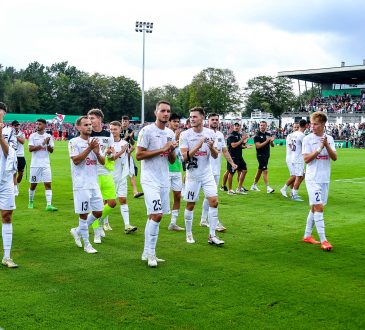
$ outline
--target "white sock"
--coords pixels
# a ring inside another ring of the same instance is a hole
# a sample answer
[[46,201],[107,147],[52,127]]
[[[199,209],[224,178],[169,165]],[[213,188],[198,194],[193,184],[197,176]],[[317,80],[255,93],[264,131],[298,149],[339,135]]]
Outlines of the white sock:
[[12,244],[12,236],[13,232],[12,223],[3,223],[2,226],[2,235],[4,254],[4,258],[10,258],[10,252]]
[[143,254],[148,254],[149,246],[149,226],[148,228],[149,222],[149,218],[148,218],[146,223],[144,235],[145,235],[144,245],[144,249]]
[[151,220],[149,220],[148,227],[148,232],[149,250],[149,255],[155,255],[155,251],[158,237],[159,229],[159,224],[161,223]]
[[45,193],[47,206],[52,204],[52,190],[45,190]]
[[314,212],[314,221],[318,234],[320,238],[321,243],[327,240],[325,234],[325,226],[324,221],[323,212]]
[[184,215],[186,230],[186,234],[192,234],[192,229],[193,215],[193,211],[190,211],[186,209],[185,208]]
[[293,197],[297,196],[298,192],[297,190],[293,189],[292,190],[292,195]]
[[218,222],[218,210],[217,208],[209,207],[209,212],[208,216],[210,225],[209,228],[209,230],[210,236],[214,237],[215,236],[215,232]]
[[87,220],[82,220],[84,219],[79,218],[79,231],[84,242],[84,244],[85,246],[89,244],[89,237],[88,224]]
[[208,198],[204,198],[203,204],[202,206],[202,210],[201,221],[206,221],[208,217],[209,207],[209,203],[207,199]]
[[96,219],[96,217],[91,213],[89,213],[87,217],[87,222],[88,226],[91,226],[94,222]]
[[172,210],[171,213],[171,218],[170,223],[172,224],[176,224],[176,221],[179,214],[179,209],[175,209],[177,210]]
[[121,205],[120,206],[120,211],[122,218],[124,222],[125,227],[128,227],[130,225],[129,214],[129,209],[128,204],[123,204]]
[[35,190],[29,190],[31,189],[28,190],[29,194],[29,201],[32,202],[34,201]]
[[285,190],[286,191],[288,187],[286,184],[285,184],[282,189],[283,190]]
[[305,229],[304,238],[310,237],[312,235],[312,231],[314,224],[314,213],[310,210],[307,217],[306,227]]
[[104,225],[105,224],[108,224],[109,223],[109,219],[107,218],[110,216],[106,216],[103,220]]

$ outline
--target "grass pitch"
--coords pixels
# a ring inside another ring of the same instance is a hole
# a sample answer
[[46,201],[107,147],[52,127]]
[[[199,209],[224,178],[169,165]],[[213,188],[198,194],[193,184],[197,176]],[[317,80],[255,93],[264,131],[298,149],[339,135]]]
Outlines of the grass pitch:
[[[77,217],[74,213],[67,143],[59,141],[51,158],[53,175],[53,201],[60,211],[51,213],[45,211],[44,187],[38,185],[35,197],[35,209],[27,210],[27,182],[23,180],[13,221],[14,231],[12,257],[19,265],[18,269],[0,268],[0,328],[7,329],[224,329],[360,329],[365,327],[365,253],[364,242],[365,161],[364,150],[338,149],[338,162],[333,162],[328,206],[325,210],[326,234],[335,249],[330,253],[322,252],[319,247],[301,242],[309,207],[305,186],[301,185],[300,194],[305,199],[304,203],[293,202],[281,196],[279,190],[288,177],[284,147],[274,147],[269,165],[270,185],[276,189],[275,194],[266,194],[261,180],[262,192],[251,192],[243,196],[230,196],[220,191],[219,217],[227,228],[227,232],[219,235],[227,243],[221,248],[207,245],[207,228],[198,227],[202,199],[197,204],[194,216],[193,232],[196,244],[186,244],[184,233],[169,232],[167,228],[169,221],[167,216],[162,220],[156,254],[168,261],[151,270],[140,260],[143,244],[146,218],[143,198],[134,199],[130,193],[129,203],[131,223],[138,226],[138,232],[125,236],[118,207],[109,218],[114,231],[108,233],[102,245],[94,245],[100,253],[90,256],[76,246],[69,232],[77,223]],[[248,165],[247,188],[251,185],[257,166],[254,149],[244,150],[244,157]],[[178,225],[183,225],[184,202],[178,220]]]

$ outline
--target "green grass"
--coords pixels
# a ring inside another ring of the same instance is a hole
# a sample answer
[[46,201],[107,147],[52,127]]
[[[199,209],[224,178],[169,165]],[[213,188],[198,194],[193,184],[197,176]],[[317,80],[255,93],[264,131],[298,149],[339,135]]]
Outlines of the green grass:
[[[319,247],[301,243],[308,209],[307,198],[304,183],[299,193],[306,198],[304,203],[297,203],[283,198],[278,191],[288,176],[283,147],[273,149],[269,167],[270,185],[278,190],[269,196],[265,191],[251,192],[246,196],[230,196],[220,191],[219,215],[228,230],[219,236],[227,242],[223,248],[207,245],[207,229],[199,227],[201,200],[197,204],[193,229],[197,243],[193,245],[185,243],[185,234],[167,231],[168,216],[162,221],[157,249],[157,255],[168,261],[151,270],[140,260],[143,244],[146,218],[143,198],[139,199],[129,198],[131,223],[140,227],[136,233],[125,236],[118,206],[110,218],[113,231],[108,233],[104,243],[96,247],[100,253],[90,256],[75,246],[69,230],[78,223],[73,207],[69,162],[66,143],[58,141],[52,160],[54,205],[59,207],[59,212],[51,213],[45,211],[44,187],[38,186],[35,198],[35,210],[27,210],[27,181],[23,181],[14,216],[13,259],[21,266],[17,269],[0,268],[0,327],[4,329],[178,329],[289,329],[360,329],[365,327],[365,282],[364,215],[365,177],[364,150],[338,149],[339,160],[332,164],[332,181],[330,186],[329,203],[325,211],[327,237],[334,246],[333,253],[322,252]],[[254,149],[243,152],[249,169],[245,186],[250,187],[257,167]],[[363,178],[353,181],[335,181],[352,178]],[[177,223],[183,225],[182,211]]]

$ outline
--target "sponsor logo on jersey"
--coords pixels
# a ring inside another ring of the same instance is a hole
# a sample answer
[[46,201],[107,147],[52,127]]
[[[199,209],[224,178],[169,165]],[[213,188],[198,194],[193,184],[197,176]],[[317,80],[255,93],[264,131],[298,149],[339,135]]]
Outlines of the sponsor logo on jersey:
[[327,155],[318,155],[316,158],[316,159],[321,160],[328,160],[329,158],[329,156]]
[[207,156],[207,151],[199,151],[195,153],[195,156]]
[[93,166],[97,165],[97,161],[95,160],[93,160],[88,157],[85,159],[85,161],[86,165],[90,165]]

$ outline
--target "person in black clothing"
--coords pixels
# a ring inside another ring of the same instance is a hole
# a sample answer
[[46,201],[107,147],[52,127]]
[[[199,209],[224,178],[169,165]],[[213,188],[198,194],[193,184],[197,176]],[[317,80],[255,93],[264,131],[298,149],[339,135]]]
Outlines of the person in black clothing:
[[[236,193],[242,194],[246,194],[247,189],[242,187],[247,171],[247,166],[242,156],[242,149],[247,147],[246,145],[248,138],[246,135],[241,135],[240,131],[241,127],[239,123],[235,123],[233,130],[229,136],[227,140],[227,145],[230,156],[231,155],[233,162],[237,165],[237,169],[234,169],[232,167],[227,161],[227,169],[229,173],[228,176],[228,194],[232,195]],[[232,188],[232,180],[236,170],[238,171],[238,187],[235,192]]]
[[133,152],[135,148],[134,146],[135,142],[134,137],[134,131],[128,126],[130,125],[129,118],[128,116],[123,116],[122,119],[121,124],[122,122],[121,138],[128,142],[129,143],[128,152],[128,158],[130,170],[130,181],[132,186],[134,198],[138,198],[144,195],[144,193],[142,192],[138,192],[136,182],[136,169],[133,158],[132,153]]
[[270,156],[270,147],[274,147],[275,136],[271,136],[271,134],[266,131],[267,127],[267,123],[265,121],[261,121],[259,125],[259,130],[255,136],[254,141],[256,149],[257,159],[259,164],[258,169],[255,176],[253,185],[251,186],[251,190],[256,191],[260,191],[257,184],[263,172],[263,176],[264,182],[267,188],[267,193],[273,193],[275,190],[269,186],[268,177],[268,163]]

